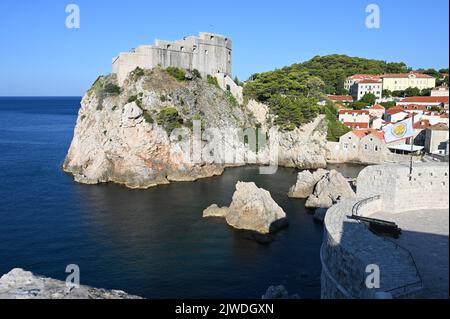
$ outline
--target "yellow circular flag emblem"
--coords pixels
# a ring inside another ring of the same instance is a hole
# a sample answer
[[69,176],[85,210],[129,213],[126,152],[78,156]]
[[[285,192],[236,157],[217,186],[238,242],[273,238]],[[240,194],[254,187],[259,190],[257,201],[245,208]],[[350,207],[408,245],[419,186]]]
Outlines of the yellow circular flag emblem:
[[400,123],[398,124],[393,126],[391,131],[394,136],[398,138],[400,138],[404,137],[404,136],[407,131],[407,125],[404,123]]

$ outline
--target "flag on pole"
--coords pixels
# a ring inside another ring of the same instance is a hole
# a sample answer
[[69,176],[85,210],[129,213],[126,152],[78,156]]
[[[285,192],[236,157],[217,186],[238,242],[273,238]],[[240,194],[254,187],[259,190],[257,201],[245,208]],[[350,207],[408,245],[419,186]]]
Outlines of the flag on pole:
[[385,143],[389,143],[400,140],[412,137],[414,136],[413,122],[413,118],[411,117],[397,123],[388,125],[383,128]]

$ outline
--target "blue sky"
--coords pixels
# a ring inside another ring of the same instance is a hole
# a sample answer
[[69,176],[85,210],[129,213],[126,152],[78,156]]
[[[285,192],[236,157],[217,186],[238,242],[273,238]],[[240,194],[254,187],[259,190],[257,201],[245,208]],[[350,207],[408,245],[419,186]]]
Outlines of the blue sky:
[[[152,44],[155,38],[174,40],[203,31],[211,31],[225,35],[233,39],[233,73],[243,80],[253,73],[264,71],[307,60],[314,56],[335,53],[392,61],[403,61],[413,68],[428,67],[441,68],[448,67],[449,47],[449,33],[448,0],[419,1],[415,0],[344,0],[340,1],[332,0],[228,0],[224,1],[202,0],[189,1],[119,0],[39,0],[1,0],[0,5],[0,96],[81,95],[86,91],[99,74],[106,74],[111,72],[111,58],[122,51],[126,51],[140,44]],[[78,4],[81,12],[81,29],[66,29],[65,24],[66,16],[65,7],[70,3]],[[369,3],[378,4],[381,12],[381,29],[368,29],[365,25],[366,14],[365,9]]]

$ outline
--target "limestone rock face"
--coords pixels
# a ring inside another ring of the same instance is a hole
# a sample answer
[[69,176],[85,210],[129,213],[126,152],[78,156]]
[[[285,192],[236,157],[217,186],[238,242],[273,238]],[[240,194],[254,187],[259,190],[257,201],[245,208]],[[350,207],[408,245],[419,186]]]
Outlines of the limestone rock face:
[[36,276],[29,272],[22,269],[14,269],[0,278],[0,299],[142,299],[137,296],[129,295],[123,291],[99,289],[86,286],[72,287],[74,288],[67,287],[65,282],[49,278]]
[[338,171],[332,170],[324,175],[319,182],[315,185],[314,193],[310,196],[308,198],[305,205],[307,207],[324,208],[328,208],[340,200],[345,199],[354,198],[356,196],[350,185],[344,177]]
[[[119,90],[112,91],[110,87],[117,87],[114,75],[99,78],[82,99],[73,139],[63,166],[65,171],[72,174],[77,182],[88,184],[112,182],[123,184],[131,188],[147,188],[161,184],[167,184],[173,181],[194,181],[198,179],[222,174],[226,163],[205,159],[200,155],[198,160],[194,162],[193,155],[185,150],[192,147],[192,140],[179,140],[177,136],[171,137],[174,128],[184,127],[187,131],[194,119],[200,119],[203,127],[212,127],[221,129],[253,126],[248,121],[248,117],[240,107],[231,106],[228,98],[224,91],[200,79],[185,81],[177,80],[161,69],[145,70],[144,75],[139,76],[131,74]],[[208,136],[199,147],[201,154],[206,153]],[[164,117],[164,110],[170,114]]]
[[290,188],[289,193],[288,191],[288,196],[294,198],[306,198],[312,194],[313,194],[315,185],[319,182],[319,180],[328,172],[324,169],[320,169],[312,173],[306,170],[298,173],[297,180],[296,184]]
[[[278,158],[278,166],[295,167],[301,169],[315,169],[326,167],[326,122],[322,114],[316,120],[292,131],[275,133],[268,107],[252,100],[246,107],[232,103],[226,92],[202,79],[191,77],[187,80],[177,80],[161,68],[156,68],[135,73],[131,72],[120,88],[114,75],[99,78],[82,99],[73,139],[63,166],[64,170],[74,176],[75,181],[87,184],[114,182],[133,188],[146,188],[175,181],[190,181],[222,174],[225,167],[253,164],[272,164]],[[278,140],[272,144],[259,142],[257,155],[255,146],[247,145],[238,130],[259,126],[259,134]],[[201,121],[202,132],[196,149],[192,136],[192,129],[195,121]],[[180,131],[190,134],[186,139],[180,135]],[[217,132],[227,134],[223,137],[217,137]]]
[[313,169],[326,168],[327,164],[327,142],[326,144],[327,126],[325,116],[321,115],[312,122],[307,124],[290,132],[280,133],[279,158],[279,166],[290,167],[301,169]]
[[269,109],[267,105],[258,102],[254,100],[250,100],[246,105],[247,110],[248,110],[255,119],[257,123],[261,125],[262,127],[267,128],[267,118],[269,114]]
[[137,102],[131,102],[133,103],[129,103],[124,106],[123,115],[125,118],[130,119],[136,119],[142,116],[143,115],[143,111],[142,110],[136,103]]
[[229,225],[235,228],[255,231],[262,234],[268,234],[276,228],[275,222],[280,222],[286,219],[286,215],[282,208],[273,200],[269,192],[261,188],[258,188],[254,182],[248,183],[238,182],[236,186],[236,190],[233,196],[232,202],[229,208],[229,211],[226,216],[226,220]]
[[225,207],[219,208],[215,203],[203,211],[203,217],[224,217],[229,225],[237,229],[253,231],[263,235],[267,235],[287,225],[286,215],[282,208],[274,201],[268,191],[257,187],[255,183],[251,182],[252,183],[237,182],[236,189],[230,207]]
[[225,217],[229,211],[229,208],[225,207],[220,208],[215,204],[213,204],[203,211],[203,217]]

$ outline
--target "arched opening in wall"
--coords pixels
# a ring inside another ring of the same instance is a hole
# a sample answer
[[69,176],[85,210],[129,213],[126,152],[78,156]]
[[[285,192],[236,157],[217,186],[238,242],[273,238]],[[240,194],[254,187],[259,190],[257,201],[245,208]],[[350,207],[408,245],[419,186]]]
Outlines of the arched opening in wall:
[[198,52],[197,51],[197,46],[193,46],[192,51],[194,53]]
[[209,53],[209,51],[207,50],[205,50],[205,55],[208,55]]
[[181,45],[180,49],[183,53],[185,50],[186,49],[182,46]]
[[231,91],[231,89],[230,85],[227,84],[226,86],[226,90],[229,91]]
[[216,38],[214,36],[210,36],[210,40],[212,41]]
[[171,49],[171,45],[169,43],[166,47],[167,49]]

